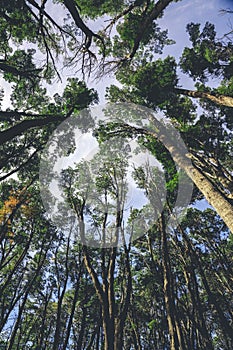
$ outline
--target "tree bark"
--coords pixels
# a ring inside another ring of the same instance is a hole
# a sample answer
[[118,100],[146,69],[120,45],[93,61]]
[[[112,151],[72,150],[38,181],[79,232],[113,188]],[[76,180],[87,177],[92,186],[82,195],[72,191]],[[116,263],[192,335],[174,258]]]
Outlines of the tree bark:
[[90,30],[84,22],[80,16],[78,11],[76,2],[73,0],[64,0],[64,4],[70,13],[72,17],[75,22],[76,26],[81,29],[82,32],[86,35],[85,46],[86,49],[89,49],[92,43],[92,41],[93,37],[94,37],[102,41],[103,43],[103,39],[97,34]]
[[161,234],[162,259],[163,273],[163,279],[164,299],[166,308],[168,327],[170,338],[170,350],[176,350],[180,349],[178,337],[176,330],[175,318],[174,303],[174,296],[172,295],[171,280],[171,274],[170,263],[169,252],[167,242],[167,236],[163,214],[162,215],[159,223],[159,227]]
[[49,303],[50,302],[53,291],[52,287],[48,294],[46,292],[45,299],[43,307],[43,311],[42,315],[40,331],[38,337],[37,341],[37,345],[35,349],[35,350],[39,350],[43,349],[44,345],[45,332],[46,328],[46,324],[47,310]]
[[66,256],[65,265],[65,277],[62,290],[61,289],[60,283],[62,283],[58,280],[60,279],[60,275],[58,270],[59,268],[57,265],[57,251],[55,254],[55,262],[57,275],[58,287],[58,297],[56,315],[56,325],[54,339],[53,346],[53,350],[57,350],[60,346],[61,334],[62,312],[62,306],[66,291],[69,277],[68,263],[70,246],[70,237],[69,235],[67,242]]
[[[150,128],[146,129],[141,128],[132,126],[128,124],[119,124],[119,130],[112,132],[113,135],[119,134],[122,132],[128,131],[134,134],[140,135],[146,135],[151,136],[160,141],[167,149],[170,153],[174,161],[188,176],[195,184],[200,191],[205,197],[211,206],[215,209],[217,213],[222,219],[233,234],[233,206],[226,198],[207,177],[207,176],[198,169],[191,163],[190,159],[190,155],[185,147],[179,147],[179,144],[177,144],[177,135],[173,135],[172,127],[170,130],[164,126],[158,121],[155,118],[148,109],[148,118],[154,125],[154,130]],[[145,110],[143,107],[142,114],[145,114]]]
[[[110,316],[109,302],[108,295],[108,290],[104,291],[97,274],[93,267],[91,260],[89,255],[87,246],[83,246],[84,259],[84,263],[87,270],[92,279],[95,290],[100,302],[101,306],[102,316],[104,335],[105,339],[104,340],[104,350],[114,350],[114,320]],[[86,239],[85,238],[85,234],[84,229],[83,218],[80,218],[79,224],[80,226],[80,231],[82,240]]]
[[130,246],[128,249],[125,244],[124,249],[125,247],[125,266],[126,270],[125,273],[127,280],[124,293],[123,294],[124,296],[121,303],[119,312],[117,316],[117,320],[115,326],[114,350],[116,350],[123,349],[124,341],[123,342],[124,328],[126,319],[128,312],[131,297],[132,293],[132,279],[130,263],[129,256]]
[[40,272],[42,268],[46,258],[49,247],[46,247],[45,253],[44,250],[44,244],[40,252],[39,262],[35,272],[31,280],[26,288],[25,293],[23,297],[21,305],[20,304],[19,309],[16,321],[13,327],[13,329],[6,350],[12,350],[14,346],[14,342],[19,328],[22,317],[26,303],[28,299],[28,296],[34,283]]
[[67,326],[66,331],[65,339],[63,345],[62,350],[66,350],[69,341],[72,324],[75,312],[76,305],[78,300],[80,287],[80,281],[83,270],[83,261],[81,261],[81,253],[79,253],[79,261],[80,265],[79,266],[79,270],[76,283],[75,284],[75,289],[74,296],[72,302],[70,314]]
[[143,23],[143,24],[139,29],[139,31],[137,37],[135,38],[133,47],[131,52],[127,58],[128,58],[132,59],[135,55],[140,45],[140,43],[144,35],[145,31],[151,23],[161,15],[162,11],[174,0],[158,0],[153,8],[150,13]]
[[233,97],[229,96],[221,95],[214,95],[210,93],[198,91],[196,91],[185,89],[179,88],[175,88],[174,91],[176,94],[180,94],[195,98],[199,98],[203,99],[208,100],[216,104],[224,106],[233,108]]
[[233,207],[225,197],[214,185],[209,179],[205,177],[205,175],[201,173],[201,171],[192,166],[188,166],[185,161],[179,164],[184,170],[185,170],[187,174],[193,181],[198,188],[203,194],[211,206],[215,209],[218,214],[223,220],[233,234]]
[[214,293],[211,290],[203,268],[202,263],[199,258],[196,251],[194,250],[190,241],[188,237],[184,231],[180,228],[181,232],[186,243],[188,248],[188,252],[191,258],[199,271],[202,281],[208,297],[209,303],[212,304],[218,314],[219,320],[222,326],[222,329],[226,336],[228,336],[233,342],[233,329],[228,321],[225,316],[223,311],[216,298]]
[[21,70],[20,70],[3,60],[0,60],[0,70],[1,70],[5,72],[10,73],[16,76],[20,76],[24,78],[32,79],[36,76],[34,75],[38,76],[38,74],[43,70],[41,69]]
[[19,123],[8,129],[1,132],[0,135],[0,145],[2,145],[7,142],[11,140],[15,137],[20,135],[26,131],[32,128],[40,127],[45,126],[51,123],[56,123],[56,122],[65,120],[66,117],[62,116],[63,117],[57,117],[52,116],[45,118],[41,119],[37,118],[38,119],[25,120],[20,123]]
[[[194,314],[193,316],[196,320],[195,322],[200,331],[202,335],[202,339],[203,343],[202,344],[203,350],[213,350],[213,346],[208,333],[206,326],[205,320],[203,316],[204,313],[198,290],[198,285],[194,268],[192,264],[188,268],[186,261],[185,263],[186,258],[182,256],[184,265],[184,275],[188,289],[189,291],[196,316],[196,318]],[[192,347],[193,345],[194,347],[194,341],[193,343]]]

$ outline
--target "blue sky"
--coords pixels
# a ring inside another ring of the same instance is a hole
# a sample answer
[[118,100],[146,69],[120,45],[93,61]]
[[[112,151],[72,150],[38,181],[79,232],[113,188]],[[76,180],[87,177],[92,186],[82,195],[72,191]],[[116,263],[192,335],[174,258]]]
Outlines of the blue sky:
[[[217,37],[221,38],[223,35],[231,30],[231,23],[233,27],[233,14],[221,15],[220,10],[229,8],[233,10],[233,0],[209,0],[205,1],[201,0],[183,0],[176,3],[175,2],[169,5],[164,12],[163,18],[158,21],[159,24],[163,30],[168,29],[168,34],[169,38],[175,40],[176,44],[165,47],[162,57],[166,57],[168,55],[172,55],[179,59],[185,46],[190,46],[188,35],[186,31],[186,25],[191,22],[204,24],[208,21],[216,25]],[[104,103],[105,88],[112,83],[116,83],[113,77],[109,77],[103,79],[97,83],[94,80],[89,82],[90,85],[98,90],[100,97],[100,102]],[[193,85],[190,79],[181,75],[181,82],[184,88],[192,88]],[[97,25],[102,25],[100,20]],[[94,29],[96,23],[92,28]]]
[[[186,25],[191,22],[204,24],[208,21],[213,23],[216,25],[217,37],[221,38],[223,35],[231,30],[231,19],[232,15],[222,15],[220,12],[221,9],[233,8],[233,1],[225,0],[211,0],[207,1],[199,0],[184,0],[179,2],[170,4],[164,12],[164,17],[158,21],[162,29],[168,29],[168,34],[169,38],[175,40],[175,44],[165,48],[162,57],[166,57],[168,55],[174,55],[177,59],[180,57],[185,46],[189,46],[190,44],[186,30]],[[100,97],[100,102],[103,103],[105,94],[105,88],[111,84],[115,83],[114,76],[105,78],[99,81],[89,79],[88,86],[97,89]],[[62,83],[56,81],[48,90],[52,95],[56,93],[61,93],[65,85],[65,81],[68,76],[71,76],[72,70],[63,70],[64,78]],[[191,80],[183,75],[181,75],[180,83],[185,88],[192,88],[193,84]],[[9,99],[10,91],[9,84],[1,83],[6,89],[6,101],[2,109],[9,107]],[[93,30],[97,31],[102,26],[107,24],[100,20],[99,20],[96,22],[91,24]],[[199,207],[203,209],[207,206],[206,201],[201,201]],[[58,17],[63,15],[62,11],[55,14]],[[28,44],[27,47],[31,47]],[[82,78],[80,74],[79,78]]]
[[[233,14],[221,14],[220,10],[230,8],[233,10],[233,0],[210,0],[206,1],[200,0],[184,0],[180,2],[170,4],[164,13],[163,18],[159,22],[162,29],[168,29],[169,38],[173,39],[176,43],[173,45],[165,47],[163,54],[163,56],[172,55],[178,59],[180,57],[185,46],[190,46],[189,36],[186,30],[187,24],[192,22],[201,24],[202,28],[207,21],[215,24],[215,29],[217,33],[217,38],[221,38],[223,35],[231,30],[231,23],[233,27]],[[193,83],[188,77],[181,74],[181,81],[180,81],[184,88],[193,88]],[[214,81],[211,83],[216,84]]]
[[[233,15],[224,15],[220,14],[220,9],[233,9],[233,0],[209,0],[205,1],[201,0],[183,0],[169,5],[164,12],[164,17],[158,21],[162,29],[168,29],[169,37],[177,42],[176,44],[169,46],[164,49],[163,57],[168,55],[172,55],[179,59],[184,47],[189,45],[188,35],[186,32],[186,25],[191,22],[200,23],[204,25],[206,21],[210,21],[216,25],[217,36],[220,37],[231,30],[231,23],[233,26]],[[106,87],[115,82],[114,76],[110,77],[106,77],[98,81],[93,79],[93,77],[88,81],[88,85],[98,90],[101,104],[104,102],[105,91]],[[57,81],[50,87],[48,85],[48,91],[52,94],[57,93],[55,92],[61,93],[65,85],[65,79],[73,74],[72,70],[67,70],[63,72],[64,79],[62,83]],[[9,107],[9,99],[10,91],[9,84],[7,84],[0,79],[1,84],[5,89],[5,102],[2,108]],[[93,30],[97,30],[107,24],[103,21],[99,20],[89,24]],[[182,85],[186,88],[192,88],[192,84],[190,80],[186,80],[182,77]],[[56,11],[53,15],[60,19],[63,15],[63,11],[61,7],[59,12],[56,6]],[[48,6],[47,10],[50,11],[54,8],[51,1],[48,1]],[[81,74],[77,72],[77,75],[81,78]]]

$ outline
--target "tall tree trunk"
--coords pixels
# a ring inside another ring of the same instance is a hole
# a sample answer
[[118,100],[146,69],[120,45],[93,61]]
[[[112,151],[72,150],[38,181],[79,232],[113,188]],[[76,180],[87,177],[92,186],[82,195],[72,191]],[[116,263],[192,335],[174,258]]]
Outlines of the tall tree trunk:
[[66,334],[62,350],[66,350],[69,340],[71,329],[75,311],[75,308],[78,300],[79,294],[79,289],[80,283],[79,283],[83,269],[83,262],[80,262],[80,256],[79,258],[80,266],[75,288],[74,296],[72,302],[71,310],[70,314],[66,331]]
[[111,319],[108,314],[107,305],[104,305],[104,308],[107,310],[103,310],[103,322],[104,340],[104,350],[114,350],[114,320]]
[[209,303],[212,304],[216,311],[224,333],[227,336],[233,341],[233,329],[228,321],[225,316],[223,311],[216,298],[214,293],[211,290],[203,268],[202,263],[197,255],[196,251],[194,250],[190,241],[188,237],[185,232],[181,229],[182,234],[184,238],[188,248],[189,254],[193,260],[193,262],[197,267],[199,271],[202,281],[208,297]]
[[[188,152],[186,148],[179,145],[179,141],[177,139],[177,134],[173,133],[172,128],[166,128],[158,121],[156,119],[148,108],[147,118],[152,122],[154,126],[154,131],[150,126],[147,130],[142,128],[132,126],[127,124],[123,124],[123,128],[119,132],[123,132],[127,129],[133,131],[133,133],[141,134],[151,136],[157,139],[167,148],[176,164],[182,169],[195,184],[200,191],[205,197],[211,206],[215,209],[218,214],[223,220],[228,228],[233,234],[233,206],[227,199],[216,187],[207,177],[207,176],[194,166],[190,161]],[[144,107],[141,114],[145,114],[145,109]]]
[[[86,245],[83,246],[84,262],[85,266],[90,276],[91,276],[96,293],[99,299],[102,311],[102,316],[104,336],[104,350],[114,350],[114,318],[110,317],[109,298],[109,294],[108,290],[103,290],[103,287],[99,280],[98,276],[92,264],[89,254],[88,249]],[[81,238],[84,242],[85,238],[85,234],[84,227],[83,218],[81,215],[79,218],[79,225]],[[112,264],[109,269],[112,270]]]
[[185,170],[187,174],[193,181],[198,188],[203,194],[211,206],[215,209],[218,214],[223,220],[227,226],[233,234],[233,207],[225,197],[214,185],[208,178],[197,169],[193,166],[189,166],[185,164],[187,162],[181,162],[179,165]]
[[223,331],[233,342],[233,329],[230,325],[223,312],[219,303],[216,299],[215,295],[214,294],[211,290],[204,271],[202,267],[202,265],[198,260],[198,266],[199,270],[202,280],[204,286],[208,296],[209,302],[211,304],[212,304],[217,312],[220,322],[222,326]]
[[[200,299],[197,279],[194,266],[192,260],[190,262],[190,252],[187,246],[187,242],[185,242],[185,246],[181,243],[176,235],[174,241],[173,239],[174,248],[179,247],[181,252],[180,259],[183,265],[183,273],[191,299],[192,303],[192,309],[193,307],[192,313],[191,320],[195,329],[199,329],[202,336],[202,346],[203,350],[213,350],[213,346],[207,329],[204,317],[204,312],[202,304]],[[190,346],[193,347],[195,346],[195,337],[193,334]],[[171,212],[170,206],[169,211]]]
[[[86,350],[90,350],[94,349],[94,340],[95,342],[95,350],[99,350],[99,346],[100,340],[99,342],[100,336],[100,328],[102,324],[102,319],[101,316],[97,322],[96,328],[94,330],[92,334],[88,344],[86,348]],[[65,348],[64,350],[66,350]],[[101,313],[101,310],[100,311]]]
[[56,321],[56,326],[53,345],[53,350],[57,350],[59,348],[60,344],[61,336],[62,310],[62,306],[65,295],[66,290],[69,276],[68,262],[69,258],[70,240],[70,234],[67,241],[66,257],[65,264],[65,279],[63,285],[62,292],[61,289],[60,282],[59,280],[60,276],[59,272],[59,268],[57,265],[57,251],[55,254],[55,262],[57,274],[58,284],[59,285],[58,290],[58,300],[57,304]]
[[35,350],[40,350],[44,348],[45,340],[45,336],[44,336],[46,329],[46,324],[47,310],[49,303],[50,302],[53,291],[52,287],[51,289],[48,294],[47,292],[45,296],[45,301],[43,306],[43,310],[41,323],[40,332],[38,336],[37,342],[37,346],[36,346]]
[[177,163],[186,173],[193,181],[198,188],[203,194],[209,203],[216,211],[223,220],[230,230],[233,232],[233,207],[225,197],[204,174],[189,163],[187,159],[185,158],[182,159],[178,153],[178,155],[173,153],[173,158]]
[[16,321],[14,325],[13,330],[10,337],[8,345],[6,349],[7,350],[12,350],[14,346],[14,342],[18,331],[26,303],[28,299],[28,294],[29,296],[32,287],[42,268],[46,258],[49,247],[46,247],[46,250],[47,251],[43,252],[44,248],[44,244],[43,243],[40,253],[39,262],[36,270],[34,274],[25,291],[21,305],[20,304],[19,309]]
[[[203,315],[203,308],[200,300],[197,282],[195,272],[192,266],[188,269],[186,265],[184,268],[184,274],[185,278],[191,298],[194,309],[194,314],[193,316],[195,320],[196,325],[195,326],[199,329],[202,336],[202,346],[203,350],[212,350],[213,346],[208,333]],[[196,318],[195,316],[196,313]],[[193,345],[194,347],[194,342]]]
[[233,107],[233,97],[229,96],[221,95],[214,95],[210,93],[198,91],[189,90],[180,88],[175,88],[174,91],[175,93],[184,95],[195,98],[201,98],[215,103],[216,104],[229,107]]
[[87,318],[87,310],[85,306],[82,309],[82,315],[81,326],[79,331],[78,342],[77,340],[76,350],[82,350],[83,348],[83,341],[85,333],[85,331],[87,324],[86,320]]
[[129,307],[132,293],[132,279],[130,262],[129,255],[130,249],[130,245],[129,245],[128,249],[126,244],[124,244],[124,252],[125,250],[124,259],[124,264],[125,262],[124,270],[125,280],[126,278],[125,286],[123,286],[124,289],[122,301],[119,307],[119,311],[117,317],[116,315],[117,319],[115,325],[115,333],[114,350],[119,350],[123,349],[124,343],[123,339],[124,329],[126,319],[128,312]]
[[[202,172],[193,165],[188,157],[187,151],[184,147],[183,149],[177,145],[177,135],[172,135],[172,130],[168,130],[151,115],[148,116],[154,124],[157,130],[157,131],[146,130],[138,129],[140,134],[141,133],[147,134],[156,138],[160,140],[170,153],[173,159],[176,163],[189,177],[195,184],[205,197],[211,206],[215,209],[218,214],[223,220],[233,234],[233,207],[230,203],[225,197],[214,185]],[[131,129],[135,129],[134,127]]]
[[133,311],[132,309],[132,317],[129,318],[132,330],[132,333],[133,343],[136,350],[142,350],[142,347],[140,337],[140,329],[139,329],[137,320],[134,316]]
[[166,309],[168,326],[170,338],[170,350],[176,350],[180,349],[179,342],[176,330],[175,318],[174,305],[174,297],[171,293],[171,276],[170,263],[169,252],[167,242],[167,235],[165,227],[164,217],[162,213],[159,224],[159,228],[161,233],[161,239],[162,255],[163,277],[163,281],[164,297]]
[[[105,266],[106,254],[102,252],[101,256],[102,260],[101,266],[102,270],[101,276],[102,280],[101,282],[91,260],[88,248],[85,244],[86,243],[85,236],[85,231],[83,211],[80,212],[75,209],[78,216],[79,224],[79,230],[81,239],[84,244],[83,249],[84,263],[87,270],[92,279],[95,290],[100,302],[101,307],[104,337],[104,350],[121,350],[123,347],[123,331],[129,305],[132,288],[132,283],[129,259],[129,249],[124,244],[125,254],[125,268],[127,276],[127,286],[124,292],[119,312],[117,316],[115,301],[115,292],[114,287],[115,277],[114,275],[116,267],[117,245],[121,231],[122,212],[121,203],[121,191],[117,200],[117,209],[115,229],[115,240],[116,246],[110,248],[109,251],[108,261]],[[106,218],[105,223],[106,225]]]

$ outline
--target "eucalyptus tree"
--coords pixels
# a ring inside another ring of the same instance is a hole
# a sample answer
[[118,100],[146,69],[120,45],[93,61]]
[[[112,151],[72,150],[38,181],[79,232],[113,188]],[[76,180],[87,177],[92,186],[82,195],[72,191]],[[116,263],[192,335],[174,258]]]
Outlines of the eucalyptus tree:
[[[46,262],[49,252],[56,240],[56,231],[43,216],[43,211],[38,200],[38,194],[35,189],[27,190],[27,195],[22,198],[22,190],[18,184],[18,190],[16,181],[14,184],[15,192],[12,191],[12,187],[10,187],[10,198],[9,195],[9,187],[4,189],[6,198],[1,209],[3,213],[3,219],[7,222],[1,242],[1,330],[7,333],[7,348],[11,349],[14,348],[16,340],[20,331],[20,327],[28,300],[33,297],[35,290],[40,289],[42,290],[45,282]],[[6,185],[1,186],[6,187]]]
[[[218,40],[213,25],[207,22],[202,31],[199,24],[190,23],[187,27],[192,47],[185,48],[179,63],[174,58],[156,59],[166,45],[172,44],[167,32],[160,29],[157,21],[170,4],[177,1],[166,0],[104,1],[48,1],[18,0],[9,2],[2,0],[0,12],[0,69],[4,80],[12,85],[11,107],[0,110],[1,178],[2,197],[0,205],[1,239],[0,247],[1,289],[1,344],[9,350],[23,347],[35,350],[68,349],[158,349],[232,349],[232,270],[231,261],[232,239],[222,220],[212,211],[190,210],[185,220],[172,231],[164,230],[178,190],[174,153],[170,152],[151,134],[126,125],[105,127],[103,135],[110,137],[112,131],[124,136],[136,137],[163,163],[167,192],[167,201],[160,220],[147,231],[137,223],[138,210],[132,211],[126,228],[123,219],[125,200],[125,157],[108,159],[100,169],[84,163],[63,173],[63,184],[69,205],[74,209],[77,223],[74,241],[65,229],[59,230],[49,223],[42,207],[37,186],[40,153],[58,124],[98,100],[96,92],[75,76],[92,72],[96,66],[99,76],[112,71],[123,85],[121,89],[112,86],[109,91],[111,101],[131,101],[163,112],[177,128],[186,144],[193,164],[192,170],[180,163],[196,184],[192,200],[206,197],[232,228],[232,76],[232,40]],[[52,84],[56,76],[61,77],[60,66],[72,67],[75,78],[69,79],[62,95],[48,96],[44,84]],[[194,89],[189,90],[179,85],[178,67],[196,83]],[[134,172],[139,185],[148,195],[153,184],[146,184],[143,169]],[[101,18],[107,21],[105,28],[93,30],[91,21]],[[213,78],[219,81],[218,87],[213,88],[210,83]],[[132,242],[139,232],[145,234],[138,241]],[[19,182],[8,178],[15,173]],[[62,213],[61,221],[66,222],[66,215]],[[96,242],[100,243],[97,249],[92,247]],[[91,204],[86,200],[91,193]],[[125,240],[125,233],[132,239]],[[116,244],[121,238],[122,246]],[[25,51],[25,42],[30,48]],[[88,226],[83,224],[88,217]]]
[[41,85],[41,80],[37,84],[37,90],[31,89],[28,80],[16,84],[13,90],[12,99],[13,106],[15,106],[16,110],[6,111],[2,112],[2,116],[1,125],[3,125],[3,129],[0,133],[1,157],[0,167],[2,172],[0,180],[4,180],[9,176],[34,164],[35,169],[38,173],[39,159],[39,154],[48,141],[49,137],[54,129],[58,125],[73,113],[79,113],[79,111],[98,100],[97,93],[92,89],[88,89],[85,83],[75,78],[70,78],[61,96],[58,94],[54,95],[54,101],[46,95],[46,91]]
[[[231,65],[232,55],[231,43],[224,44],[217,40],[213,25],[207,22],[201,33],[199,25],[190,24],[187,28],[194,47],[190,49],[185,47],[180,64],[176,63],[175,58],[169,56],[164,59],[153,60],[153,56],[144,56],[136,58],[134,63],[118,70],[116,76],[123,85],[122,89],[112,85],[108,91],[108,97],[112,102],[122,101],[133,102],[147,106],[155,110],[163,112],[180,131],[182,136],[188,147],[189,153],[188,157],[192,160],[193,168],[189,169],[185,162],[185,158],[179,164],[187,173],[200,191],[232,230],[232,165],[230,160],[232,156],[232,141],[231,102],[231,78],[228,71]],[[179,66],[195,80],[199,78],[197,95],[191,92],[185,91],[178,86],[179,78],[177,71]],[[202,83],[215,76],[220,79],[219,87],[211,90]],[[202,98],[200,105],[202,109],[197,110],[197,106],[187,96]],[[219,95],[220,90],[224,92],[226,99]],[[211,58],[208,50],[211,46]],[[190,59],[193,65],[189,64]],[[203,63],[199,66],[199,61]],[[182,97],[179,95],[187,95]]]
[[[123,347],[124,341],[124,329],[131,297],[132,289],[132,280],[130,262],[130,247],[131,243],[126,241],[126,234],[123,222],[123,215],[126,198],[127,187],[126,178],[126,167],[127,163],[120,154],[114,156],[114,150],[112,150],[112,158],[106,153],[106,149],[102,149],[103,160],[100,153],[97,157],[94,164],[90,164],[86,162],[78,164],[75,169],[64,170],[63,177],[61,184],[65,190],[67,201],[75,213],[77,222],[76,234],[78,239],[83,245],[83,256],[86,269],[92,280],[94,288],[100,304],[102,325],[104,336],[104,349],[119,349]],[[119,252],[117,246],[122,239],[123,248]],[[99,246],[98,252],[89,247],[94,246]],[[99,261],[97,266],[95,260]]]

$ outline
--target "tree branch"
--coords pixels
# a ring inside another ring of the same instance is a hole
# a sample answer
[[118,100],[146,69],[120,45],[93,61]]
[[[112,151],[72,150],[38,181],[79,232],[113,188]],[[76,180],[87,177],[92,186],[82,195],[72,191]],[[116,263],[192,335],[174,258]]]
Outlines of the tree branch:
[[134,41],[134,45],[131,52],[128,57],[125,58],[127,59],[132,59],[135,55],[139,47],[141,41],[143,37],[145,31],[150,23],[157,19],[158,17],[162,12],[173,0],[159,0],[155,5],[148,17],[145,20],[140,28],[140,30],[135,40]]
[[46,118],[41,119],[41,118],[32,119],[23,121],[6,130],[2,131],[0,134],[0,145],[2,145],[7,142],[11,140],[15,137],[20,135],[24,132],[32,128],[41,127],[42,127],[51,123],[55,123],[59,121],[63,121],[64,120],[72,114],[73,110],[72,110],[65,116],[50,116]]
[[7,73],[10,73],[16,76],[20,76],[24,78],[27,78],[32,79],[32,75],[36,73],[36,75],[41,72],[42,72],[43,69],[37,69],[21,70],[15,67],[8,63],[4,60],[0,60],[0,70],[1,70]]
[[184,95],[195,98],[200,98],[208,100],[216,104],[233,108],[233,97],[222,95],[216,95],[216,96],[210,93],[198,91],[189,90],[180,88],[175,88],[174,91],[175,93]]
[[88,50],[90,47],[91,46],[93,37],[97,38],[98,39],[103,43],[103,38],[102,38],[97,34],[88,28],[81,18],[77,9],[77,7],[74,1],[75,0],[64,0],[64,4],[66,8],[67,8],[75,22],[75,23],[79,29],[80,28],[82,32],[86,35],[85,43],[84,47]]

